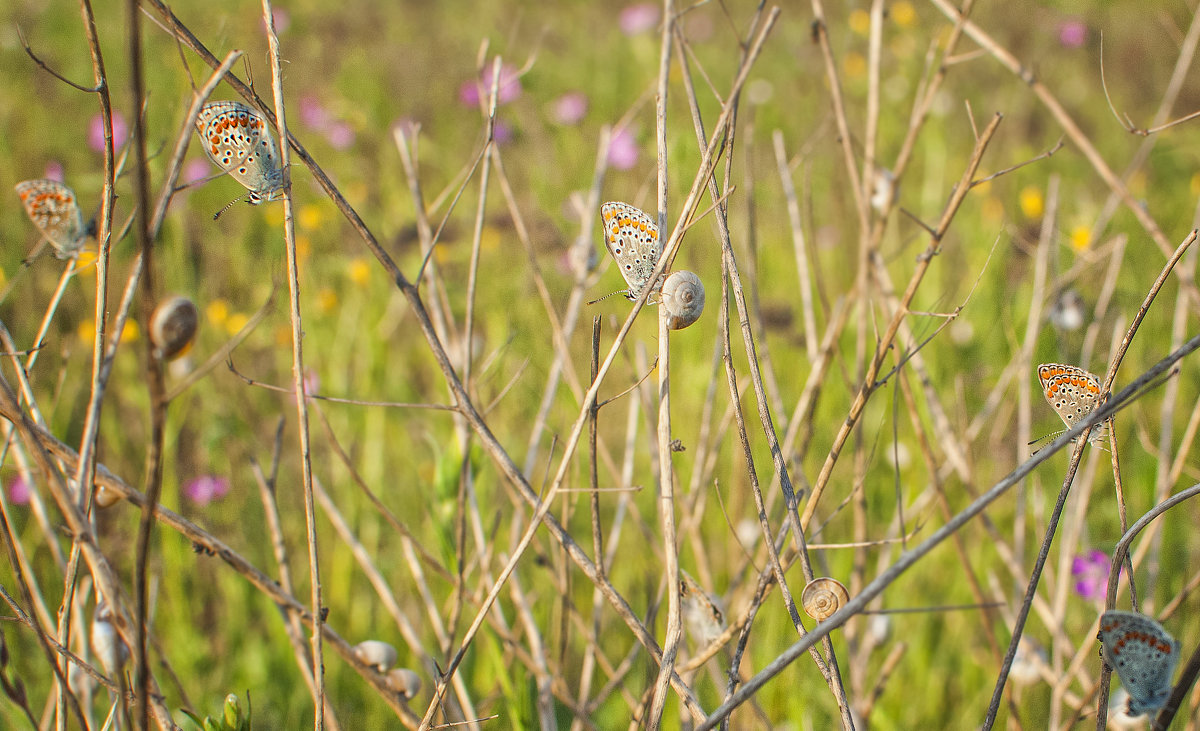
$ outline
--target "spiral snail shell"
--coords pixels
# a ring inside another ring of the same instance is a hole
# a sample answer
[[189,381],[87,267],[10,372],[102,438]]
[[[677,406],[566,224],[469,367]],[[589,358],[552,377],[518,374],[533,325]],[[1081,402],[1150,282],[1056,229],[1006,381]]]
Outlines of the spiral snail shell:
[[421,690],[421,680],[419,675],[411,669],[403,668],[396,668],[386,673],[386,684],[406,701],[411,699]]
[[703,284],[697,275],[690,271],[682,270],[671,273],[664,283],[661,292],[661,306],[669,328],[675,330],[686,328],[697,321],[703,312],[705,300],[705,292]]
[[808,583],[802,591],[801,602],[806,613],[812,618],[818,621],[823,621],[832,615],[849,601],[849,595],[845,586],[835,579],[824,577],[819,577]]
[[366,640],[355,645],[354,650],[355,656],[364,663],[373,667],[380,673],[385,673],[394,665],[397,659],[397,651],[391,644],[377,640]]
[[102,485],[96,488],[94,500],[95,505],[100,508],[107,508],[119,502],[123,499],[123,495]]
[[198,329],[199,315],[195,304],[186,297],[175,295],[162,300],[151,315],[149,330],[150,338],[160,359],[169,360],[181,354],[192,342]]

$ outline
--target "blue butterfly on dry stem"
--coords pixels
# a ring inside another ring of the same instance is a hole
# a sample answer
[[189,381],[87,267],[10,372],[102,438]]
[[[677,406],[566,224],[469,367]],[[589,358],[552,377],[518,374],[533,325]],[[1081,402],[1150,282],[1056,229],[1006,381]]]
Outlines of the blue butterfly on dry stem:
[[[203,143],[204,151],[211,161],[250,191],[245,197],[251,205],[281,199],[284,182],[283,172],[279,163],[281,156],[264,117],[246,105],[233,101],[218,101],[205,104],[194,125]],[[216,219],[240,197],[213,215]]]
[[[605,245],[618,265],[621,273],[628,285],[628,289],[618,292],[631,301],[636,301],[650,284],[650,279],[662,256],[662,247],[656,221],[641,210],[622,202],[606,202],[601,207]],[[661,291],[662,282],[659,278],[651,287],[652,294]]]

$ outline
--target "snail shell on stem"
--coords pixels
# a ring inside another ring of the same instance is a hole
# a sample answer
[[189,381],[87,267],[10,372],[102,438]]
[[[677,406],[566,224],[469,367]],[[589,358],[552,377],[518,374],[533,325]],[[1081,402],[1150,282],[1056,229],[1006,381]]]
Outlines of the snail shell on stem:
[[849,602],[849,595],[845,586],[835,579],[824,577],[819,577],[808,583],[803,590],[801,597],[801,602],[805,611],[809,616],[818,621],[823,621]]
[[198,310],[193,302],[185,297],[176,295],[164,299],[155,309],[150,320],[150,338],[160,359],[169,360],[182,353],[191,343],[197,332],[199,320]]
[[380,673],[384,673],[394,665],[397,659],[397,650],[391,645],[382,641],[372,640],[367,640],[357,644],[354,648],[355,655],[365,664],[372,666]]
[[663,284],[660,297],[663,316],[667,318],[667,324],[670,329],[677,330],[685,328],[696,322],[703,312],[705,300],[704,286],[697,275],[690,271],[682,270],[672,273]]
[[412,670],[405,668],[397,668],[387,672],[386,678],[387,686],[406,700],[412,699],[421,689],[421,680],[418,674]]
[[108,508],[122,500],[123,496],[115,491],[104,486],[97,486],[94,501],[95,505],[101,508]]
[[90,630],[90,641],[92,649],[99,659],[106,672],[112,678],[119,678],[122,669],[129,659],[129,651],[112,622],[112,612],[105,600],[101,599],[96,605]]

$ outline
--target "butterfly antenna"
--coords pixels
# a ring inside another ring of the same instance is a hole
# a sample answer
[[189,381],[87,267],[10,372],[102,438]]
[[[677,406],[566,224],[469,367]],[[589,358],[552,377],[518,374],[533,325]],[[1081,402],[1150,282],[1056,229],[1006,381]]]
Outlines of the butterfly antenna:
[[1027,446],[1031,446],[1037,444],[1041,442],[1050,440],[1064,433],[1067,430],[1060,430],[1050,434],[1040,437],[1027,443]]
[[586,304],[590,306],[607,299],[615,295],[622,294],[627,294],[629,290],[622,290],[620,291],[616,291],[595,300],[590,301]]
[[246,194],[238,197],[231,201],[218,211],[214,214],[213,219],[215,221],[227,210],[231,207],[245,198],[246,198]]

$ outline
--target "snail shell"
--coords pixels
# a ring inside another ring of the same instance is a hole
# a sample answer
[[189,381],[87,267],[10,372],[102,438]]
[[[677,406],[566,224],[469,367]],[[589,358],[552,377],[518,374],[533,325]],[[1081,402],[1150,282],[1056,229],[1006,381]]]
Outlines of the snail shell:
[[815,579],[807,584],[803,590],[801,597],[802,606],[809,616],[818,621],[823,621],[832,615],[849,601],[849,595],[845,586],[835,579],[824,577]]
[[90,630],[90,641],[93,651],[99,659],[106,672],[112,678],[120,678],[121,670],[129,659],[129,651],[112,622],[112,612],[105,600],[101,599],[96,605]]
[[671,273],[664,283],[661,292],[661,305],[669,328],[675,330],[686,328],[697,321],[703,312],[705,301],[705,292],[703,284],[697,275],[690,271],[682,270]]
[[182,353],[192,342],[198,329],[199,317],[198,311],[194,303],[185,297],[176,295],[163,300],[155,309],[150,320],[150,338],[160,359],[169,360]]
[[387,672],[395,663],[397,659],[397,650],[391,645],[382,641],[372,640],[365,640],[354,647],[355,656],[364,663],[373,667],[380,673]]
[[94,499],[94,504],[100,508],[108,508],[124,499],[122,495],[113,490],[102,485],[97,487]]
[[420,691],[421,685],[421,680],[418,674],[412,670],[405,668],[396,668],[386,674],[387,686],[406,700],[412,699]]

